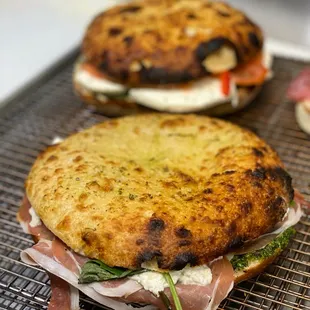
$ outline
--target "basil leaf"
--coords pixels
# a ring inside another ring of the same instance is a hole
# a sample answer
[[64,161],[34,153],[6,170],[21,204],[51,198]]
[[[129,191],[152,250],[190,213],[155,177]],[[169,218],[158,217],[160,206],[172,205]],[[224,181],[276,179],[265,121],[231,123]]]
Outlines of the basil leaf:
[[182,306],[179,299],[176,289],[175,285],[171,276],[170,273],[164,273],[163,275],[165,279],[169,285],[172,297],[174,302],[175,308],[177,310],[182,310]]
[[81,271],[79,279],[79,283],[81,284],[111,280],[116,279],[125,278],[125,277],[140,273],[145,271],[143,269],[137,270],[132,270],[123,268],[115,267],[111,267],[99,260],[90,260],[84,264]]

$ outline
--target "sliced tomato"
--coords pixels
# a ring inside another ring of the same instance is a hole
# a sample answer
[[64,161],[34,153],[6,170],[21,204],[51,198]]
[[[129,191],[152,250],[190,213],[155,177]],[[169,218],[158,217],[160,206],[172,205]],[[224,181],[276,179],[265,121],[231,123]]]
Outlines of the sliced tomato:
[[262,54],[259,54],[259,55],[249,62],[233,70],[231,73],[236,85],[243,86],[261,85],[265,81],[266,75],[268,71],[264,66],[262,62]]
[[230,72],[226,71],[226,72],[221,73],[220,77],[221,81],[221,87],[222,93],[226,96],[228,96],[230,92]]
[[85,62],[81,64],[81,69],[86,71],[90,74],[94,76],[94,77],[103,78],[105,77],[103,73],[92,64]]

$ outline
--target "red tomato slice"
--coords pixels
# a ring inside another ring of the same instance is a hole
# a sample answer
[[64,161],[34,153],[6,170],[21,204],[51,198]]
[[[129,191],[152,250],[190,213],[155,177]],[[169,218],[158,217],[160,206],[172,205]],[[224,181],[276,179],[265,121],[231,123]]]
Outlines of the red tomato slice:
[[223,72],[220,76],[221,82],[221,87],[222,93],[226,96],[228,96],[230,92],[230,72],[226,71],[227,72]]
[[261,85],[265,80],[266,75],[268,71],[263,65],[262,62],[262,56],[260,53],[259,55],[249,62],[235,69],[231,72],[234,80],[236,84],[240,86],[244,86]]

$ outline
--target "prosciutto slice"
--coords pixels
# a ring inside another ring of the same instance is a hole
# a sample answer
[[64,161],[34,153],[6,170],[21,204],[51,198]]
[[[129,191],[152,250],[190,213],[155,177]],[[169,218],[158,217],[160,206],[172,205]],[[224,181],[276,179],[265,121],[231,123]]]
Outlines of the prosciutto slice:
[[306,68],[298,74],[298,75],[291,83],[288,88],[287,93],[287,97],[293,101],[298,102],[306,100],[310,100],[310,68]]
[[305,200],[305,199],[301,193],[297,190],[295,190],[295,194],[294,199],[295,202],[301,205],[302,208],[306,214],[310,214],[310,202]]
[[51,299],[49,305],[48,310],[60,310],[58,309],[67,310],[79,310],[79,291],[68,283],[60,278],[52,274],[49,274],[51,285]]

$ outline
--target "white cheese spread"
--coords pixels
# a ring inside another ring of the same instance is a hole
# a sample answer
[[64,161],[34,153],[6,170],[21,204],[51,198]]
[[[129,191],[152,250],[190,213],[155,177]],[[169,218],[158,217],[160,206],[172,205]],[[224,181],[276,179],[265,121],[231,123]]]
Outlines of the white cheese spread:
[[40,226],[42,222],[41,221],[40,219],[33,208],[32,207],[29,209],[29,213],[31,216],[31,220],[29,224],[30,226],[34,228],[35,227]]
[[[205,265],[193,267],[187,266],[183,269],[179,271],[171,271],[170,274],[174,283],[175,284],[179,283],[189,285],[195,285],[206,286],[212,282],[212,274],[210,268]],[[154,295],[159,296],[159,293],[169,286],[161,272],[153,271],[147,271],[133,276],[130,278],[141,284],[145,290],[148,290],[154,294]]]
[[233,81],[231,81],[230,93],[227,97],[222,93],[221,86],[221,81],[217,78],[208,77],[191,83],[190,87],[182,88],[165,89],[155,88],[134,88],[129,90],[129,97],[144,106],[160,111],[164,111],[180,113],[197,111],[226,102],[237,96],[235,91],[236,87]]
[[93,75],[87,71],[82,69],[77,69],[77,71],[75,74],[75,81],[79,84],[95,92],[101,92],[104,94],[122,94],[126,93],[126,87],[123,85],[103,78],[97,77]]

